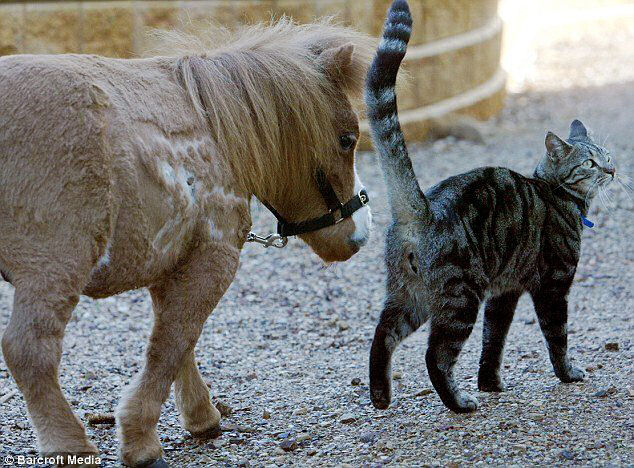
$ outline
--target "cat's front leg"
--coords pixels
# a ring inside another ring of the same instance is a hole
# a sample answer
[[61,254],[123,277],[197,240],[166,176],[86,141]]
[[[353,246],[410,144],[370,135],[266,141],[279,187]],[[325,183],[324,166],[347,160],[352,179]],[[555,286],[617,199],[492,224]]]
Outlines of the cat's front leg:
[[583,380],[585,374],[582,370],[571,365],[567,355],[567,297],[568,289],[543,288],[535,292],[531,293],[540,326],[547,343],[550,359],[557,377],[564,383],[576,382]]

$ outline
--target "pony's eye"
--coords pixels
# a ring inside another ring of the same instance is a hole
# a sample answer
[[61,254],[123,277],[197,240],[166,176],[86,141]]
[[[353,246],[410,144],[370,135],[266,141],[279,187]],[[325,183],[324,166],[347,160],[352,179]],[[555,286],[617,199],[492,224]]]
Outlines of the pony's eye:
[[589,160],[584,161],[582,165],[583,167],[587,168],[591,168],[595,166],[597,164],[591,159],[587,159]]
[[353,134],[348,134],[344,135],[342,135],[339,139],[341,148],[345,151],[350,151],[356,144],[357,139],[356,138]]

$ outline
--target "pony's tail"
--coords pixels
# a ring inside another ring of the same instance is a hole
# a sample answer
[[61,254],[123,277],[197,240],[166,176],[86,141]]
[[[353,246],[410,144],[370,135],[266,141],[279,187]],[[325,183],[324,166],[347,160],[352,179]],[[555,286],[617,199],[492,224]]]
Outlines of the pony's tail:
[[388,190],[388,196],[394,220],[403,223],[429,218],[429,206],[416,178],[399,121],[395,88],[397,75],[402,61],[405,56],[412,29],[412,17],[406,0],[394,0],[388,12],[381,41],[367,76],[365,97],[371,134],[374,145],[380,155],[381,164]]

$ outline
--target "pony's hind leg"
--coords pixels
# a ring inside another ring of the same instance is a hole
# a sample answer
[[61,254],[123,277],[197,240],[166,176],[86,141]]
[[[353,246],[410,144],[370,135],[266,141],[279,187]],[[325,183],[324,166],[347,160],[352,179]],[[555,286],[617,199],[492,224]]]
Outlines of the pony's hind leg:
[[[237,268],[239,253],[237,249],[218,245],[201,251],[192,252],[190,260],[171,275],[150,288],[155,316],[154,325],[147,349],[145,367],[127,389],[117,409],[118,434],[121,445],[121,456],[124,463],[130,466],[167,466],[162,458],[162,450],[156,429],[162,405],[168,397],[171,386],[184,367],[194,363],[187,361],[193,358],[193,351],[205,321],[230,284]],[[214,411],[209,413],[210,427],[216,424]],[[194,388],[200,391],[200,387],[194,384]],[[179,378],[179,386],[184,382]]]
[[[459,298],[455,297],[447,298],[445,307],[432,311],[431,327],[426,355],[426,364],[431,382],[446,407],[455,412],[460,413],[471,412],[477,409],[478,403],[475,397],[459,389],[454,379],[453,369],[464,343],[470,335],[477,317],[479,302],[471,293],[468,297],[463,296]],[[450,306],[452,303],[457,305]]]
[[485,392],[501,392],[505,390],[503,381],[499,374],[506,337],[512,321],[517,303],[521,293],[515,291],[506,293],[488,300],[485,307],[482,343],[482,352],[480,360],[478,378],[478,389]]
[[419,328],[422,321],[415,310],[408,310],[387,302],[381,314],[380,320],[376,328],[370,354],[370,391],[372,404],[378,409],[387,409],[391,401],[391,357],[398,344]]
[[8,367],[25,399],[29,415],[35,428],[40,452],[44,455],[97,454],[97,448],[88,441],[82,424],[74,414],[63,394],[58,379],[58,369],[62,352],[62,344],[65,327],[78,300],[82,282],[76,277],[77,271],[61,272],[62,265],[55,265],[61,269],[54,273],[50,267],[43,275],[15,275],[14,282],[16,288],[12,315],[2,338],[2,351]]
[[197,438],[214,438],[220,435],[220,423],[221,415],[211,402],[208,388],[201,376],[196,364],[193,351],[187,355],[174,383],[176,404],[181,416],[181,420],[184,428]]

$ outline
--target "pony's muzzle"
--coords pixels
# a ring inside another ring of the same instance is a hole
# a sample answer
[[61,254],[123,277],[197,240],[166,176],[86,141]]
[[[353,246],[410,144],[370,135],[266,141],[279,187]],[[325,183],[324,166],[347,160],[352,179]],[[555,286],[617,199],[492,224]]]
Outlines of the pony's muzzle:
[[355,226],[355,230],[350,239],[349,242],[352,247],[356,247],[357,251],[369,242],[372,219],[371,211],[368,205],[366,205],[353,214],[352,218]]

